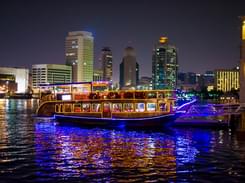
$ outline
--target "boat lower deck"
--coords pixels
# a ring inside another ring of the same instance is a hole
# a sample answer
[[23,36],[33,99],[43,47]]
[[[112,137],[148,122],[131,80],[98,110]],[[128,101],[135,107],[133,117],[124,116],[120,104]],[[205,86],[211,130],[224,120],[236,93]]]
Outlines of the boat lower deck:
[[169,114],[158,116],[153,117],[137,118],[100,118],[88,116],[83,116],[69,115],[65,115],[57,114],[55,115],[54,116],[56,121],[60,122],[61,123],[75,123],[80,125],[93,126],[99,126],[124,127],[124,126],[131,127],[146,127],[159,126],[163,126],[171,122],[176,118],[176,114]]

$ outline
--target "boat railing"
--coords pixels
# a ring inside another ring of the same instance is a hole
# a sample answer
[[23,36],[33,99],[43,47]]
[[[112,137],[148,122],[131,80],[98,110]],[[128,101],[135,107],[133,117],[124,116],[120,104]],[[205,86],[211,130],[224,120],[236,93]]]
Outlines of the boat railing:
[[89,92],[82,92],[84,93],[79,92],[63,93],[65,92],[59,93],[55,92],[43,93],[40,95],[42,100],[45,101],[54,100],[54,99],[58,100],[62,100],[62,96],[66,96],[70,95],[72,101],[73,100],[93,99],[157,99],[172,98],[176,99],[176,96],[175,91],[169,90],[153,90],[145,91],[136,90],[132,91],[111,91],[93,92],[95,91]]
[[131,113],[135,112],[138,113],[142,113],[147,112],[145,113],[164,112],[173,112],[173,103],[170,102],[172,101],[165,101],[153,100],[149,101],[149,99],[131,100],[130,99],[124,100],[116,100],[110,101],[106,100],[102,101],[98,99],[99,100],[95,100],[73,101],[54,101],[55,105],[55,112],[59,113],[68,112],[78,113],[89,112],[103,112],[105,107],[104,106],[105,104],[109,105],[109,108],[110,112],[118,113]]

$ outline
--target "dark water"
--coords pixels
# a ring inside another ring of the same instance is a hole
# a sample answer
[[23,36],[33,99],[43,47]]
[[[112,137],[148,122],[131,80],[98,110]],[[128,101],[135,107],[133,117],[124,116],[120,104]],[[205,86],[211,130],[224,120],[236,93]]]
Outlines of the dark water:
[[89,129],[73,126],[62,126],[47,120],[34,120],[32,116],[36,106],[36,101],[32,100],[0,100],[0,182],[37,182],[41,181],[68,182],[216,182],[241,182],[245,177],[245,142],[237,140],[236,134],[231,131],[227,130],[193,129],[174,129],[150,131],[138,130],[127,130],[99,129],[100,128]]

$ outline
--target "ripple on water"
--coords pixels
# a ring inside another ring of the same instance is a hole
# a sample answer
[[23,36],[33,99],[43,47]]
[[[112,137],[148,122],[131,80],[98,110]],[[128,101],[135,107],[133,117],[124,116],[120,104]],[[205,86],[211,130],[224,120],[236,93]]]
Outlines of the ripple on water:
[[244,172],[245,164],[245,143],[239,141],[227,131],[217,131],[205,129],[173,129],[169,132],[149,131],[135,131],[102,129],[98,128],[88,129],[82,127],[68,126],[62,126],[50,121],[40,120],[33,120],[31,112],[35,111],[36,102],[27,100],[12,100],[6,101],[0,100],[0,180],[5,182],[10,181],[27,181],[31,182],[46,181],[65,182],[63,181],[78,182],[178,182],[213,182],[221,180],[225,182],[238,182],[245,178]]

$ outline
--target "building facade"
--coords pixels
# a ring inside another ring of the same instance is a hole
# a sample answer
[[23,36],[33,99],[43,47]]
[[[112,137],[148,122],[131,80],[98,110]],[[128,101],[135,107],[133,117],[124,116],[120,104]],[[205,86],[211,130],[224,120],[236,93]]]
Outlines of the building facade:
[[120,65],[120,89],[135,89],[139,80],[139,66],[137,62],[136,61],[136,56],[134,48],[130,47],[126,47],[124,51],[124,56],[122,61]]
[[161,37],[158,44],[156,44],[153,50],[152,63],[152,81],[153,89],[175,89],[177,86],[177,77],[178,69],[177,56],[177,52],[176,48],[168,43],[168,38],[166,37]]
[[103,81],[103,71],[100,69],[94,69],[93,77],[93,81]]
[[64,83],[70,83],[72,80],[72,67],[70,66],[59,64],[35,64],[37,65],[32,65],[32,85],[33,89],[37,89],[38,88],[40,84],[45,84]]
[[142,76],[139,81],[139,82],[137,86],[137,90],[152,90],[152,78],[151,77],[143,76]]
[[240,59],[240,92],[239,97],[240,103],[245,103],[245,16],[240,17],[241,19],[241,42]]
[[17,89],[17,83],[15,81],[15,77],[14,75],[6,74],[0,74],[0,94],[3,93],[1,94],[12,93],[16,93]]
[[13,75],[15,77],[15,81],[17,84],[17,89],[16,93],[27,93],[29,90],[29,69],[25,68],[6,67],[0,67],[0,74],[11,75]]
[[197,74],[192,72],[182,73],[184,72],[180,72],[178,73],[177,84],[177,88],[185,91],[197,90],[198,86],[197,78],[198,78]]
[[216,70],[215,73],[215,86],[218,91],[228,92],[232,90],[238,90],[240,88],[239,81],[239,68],[234,68],[236,69],[224,69]]
[[113,67],[112,62],[112,52],[110,48],[108,47],[104,47],[101,51],[101,58],[102,66],[103,76],[102,80],[107,81],[113,82],[112,81],[112,71]]
[[93,81],[93,72],[94,52],[94,39],[92,35],[92,33],[84,31],[77,31],[73,32],[69,32],[65,42],[65,50],[66,64],[72,67],[72,81],[75,82],[88,82]]

